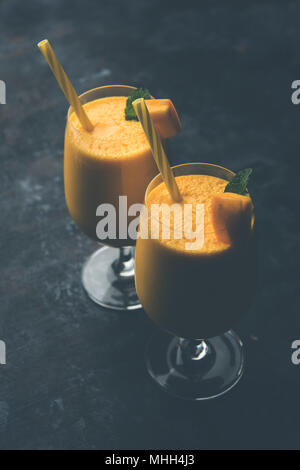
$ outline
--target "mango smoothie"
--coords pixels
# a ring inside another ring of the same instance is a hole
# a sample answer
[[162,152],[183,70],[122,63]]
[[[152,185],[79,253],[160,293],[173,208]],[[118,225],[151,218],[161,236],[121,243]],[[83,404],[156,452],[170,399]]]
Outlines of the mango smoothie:
[[[177,184],[182,196],[181,207],[185,204],[193,204],[193,221],[197,204],[204,204],[204,242],[201,248],[187,249],[187,243],[192,241],[185,238],[175,239],[171,221],[170,239],[163,239],[161,229],[158,239],[151,238],[151,224],[149,219],[149,239],[138,238],[136,249],[136,287],[139,298],[146,312],[152,320],[164,329],[182,338],[202,339],[212,337],[229,330],[236,319],[243,313],[251,299],[256,277],[256,261],[253,235],[237,244],[223,243],[221,237],[216,234],[212,218],[212,203],[214,195],[223,193],[232,173],[228,170],[213,165],[198,164],[196,174],[180,174],[180,168],[186,167],[182,173],[187,173],[188,165],[183,165],[174,168]],[[153,204],[166,204],[170,207],[173,203],[164,183],[159,183],[159,176],[148,187],[145,203],[149,209]],[[166,222],[161,215],[160,220],[161,227]]]
[[[84,108],[94,127],[93,132],[87,132],[80,123],[75,113],[71,109],[69,112],[65,138],[65,156],[64,165],[66,202],[71,216],[81,230],[91,238],[97,240],[96,226],[100,216],[96,216],[96,208],[103,203],[112,204],[116,209],[117,231],[118,235],[119,205],[119,196],[126,194],[128,207],[133,204],[143,202],[145,190],[148,184],[157,173],[157,169],[149,145],[139,122],[125,120],[124,111],[128,94],[134,89],[130,87],[116,87],[116,96],[108,96],[86,102]],[[132,245],[136,242],[130,238],[119,240],[118,238],[104,240],[105,244],[116,247]],[[124,96],[117,96],[122,92],[122,88],[124,88]],[[114,87],[109,87],[112,93]]]

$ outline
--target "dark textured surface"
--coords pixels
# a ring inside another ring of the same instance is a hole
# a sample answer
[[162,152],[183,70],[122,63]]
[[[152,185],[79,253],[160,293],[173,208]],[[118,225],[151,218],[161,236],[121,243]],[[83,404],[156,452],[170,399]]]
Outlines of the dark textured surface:
[[[2,336],[8,347],[8,364],[0,368],[0,448],[35,449],[142,449],[299,448],[300,390],[300,369],[290,363],[291,341],[300,338],[299,255],[299,189],[300,107],[291,105],[291,81],[300,79],[299,42],[300,1],[276,2],[257,0],[238,6],[242,2],[122,1],[31,1],[1,0],[0,5],[0,78],[7,83],[7,105],[0,106],[1,171],[0,221],[1,225],[0,308],[6,319]],[[253,307],[235,329],[246,343],[247,373],[237,388],[221,399],[203,403],[181,402],[162,393],[149,379],[145,370],[143,354],[145,342],[154,328],[143,312],[116,314],[102,310],[87,300],[80,283],[80,269],[84,258],[96,248],[74,225],[65,206],[63,188],[63,143],[66,103],[35,44],[48,36],[78,92],[103,84],[118,83],[147,86],[155,96],[172,98],[182,119],[183,129],[174,146],[173,162],[203,161],[221,164],[234,170],[250,166],[254,168],[251,190],[256,203],[261,263],[260,285]]]

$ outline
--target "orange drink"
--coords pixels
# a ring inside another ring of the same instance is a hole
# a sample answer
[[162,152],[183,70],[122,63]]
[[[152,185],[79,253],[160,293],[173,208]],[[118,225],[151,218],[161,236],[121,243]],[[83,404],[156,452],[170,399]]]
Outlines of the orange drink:
[[[96,214],[97,207],[102,203],[111,204],[117,209],[116,220],[119,221],[119,195],[127,196],[128,207],[133,204],[143,202],[145,190],[148,184],[157,173],[157,169],[149,145],[139,122],[125,120],[124,113],[127,96],[134,88],[122,86],[110,86],[93,90],[82,96],[83,101],[90,99],[83,106],[94,127],[93,131],[89,132],[84,129],[78,119],[77,115],[70,109],[67,123],[65,139],[65,191],[67,206],[72,217],[81,230],[91,238],[97,240],[96,229],[99,218]],[[129,245],[134,245],[135,241],[129,238],[117,239],[106,239],[105,244],[118,247]]]
[[[125,110],[127,98],[136,89],[129,86],[114,85],[93,89],[81,95],[80,100],[86,114],[92,125],[92,130],[83,127],[72,107],[68,114],[65,136],[64,169],[65,194],[67,206],[72,217],[79,228],[91,238],[106,245],[98,250],[87,260],[83,268],[82,275],[83,286],[90,298],[99,305],[116,310],[128,310],[140,308],[140,303],[136,293],[134,282],[134,258],[132,248],[136,240],[128,236],[128,225],[134,217],[128,217],[124,210],[119,210],[119,196],[127,197],[127,207],[143,202],[145,190],[151,179],[158,173],[150,147],[139,122],[125,119]],[[103,239],[98,237],[97,225],[106,218],[103,213],[98,213],[97,208],[108,206],[114,210],[116,227],[114,235],[109,234]],[[122,233],[120,236],[119,223],[123,219]]]
[[[138,238],[136,249],[136,286],[138,295],[146,312],[151,319],[164,330],[179,337],[183,356],[184,346],[189,349],[193,344],[195,359],[208,351],[213,354],[217,343],[223,352],[223,359],[227,368],[231,368],[228,353],[228,345],[238,352],[237,342],[232,333],[226,333],[247,307],[253,295],[256,278],[256,265],[254,223],[249,229],[247,235],[243,234],[231,244],[223,235],[213,219],[213,204],[215,195],[223,194],[228,181],[235,175],[230,171],[214,165],[195,163],[174,167],[173,171],[183,200],[179,203],[184,213],[186,203],[192,206],[191,216],[194,230],[197,205],[203,205],[202,243],[193,245],[184,234],[179,238],[175,236],[175,215],[167,220],[163,213],[159,213],[159,235],[154,236],[149,214],[148,237]],[[150,349],[148,365],[152,376],[165,388],[172,390],[174,377],[168,368],[172,364],[173,369],[178,371],[178,352],[176,344],[163,335]],[[174,204],[159,174],[150,184],[145,195],[145,204],[149,211],[156,204],[164,204],[170,207]],[[201,399],[201,390],[177,390],[177,394],[184,397]],[[240,375],[241,357],[240,353],[231,373],[230,386]],[[158,371],[157,357],[158,351],[168,354],[168,365]],[[163,238],[163,226],[171,220],[170,238]],[[224,383],[216,393],[218,395],[228,389],[228,384]],[[204,395],[212,393],[204,390]]]

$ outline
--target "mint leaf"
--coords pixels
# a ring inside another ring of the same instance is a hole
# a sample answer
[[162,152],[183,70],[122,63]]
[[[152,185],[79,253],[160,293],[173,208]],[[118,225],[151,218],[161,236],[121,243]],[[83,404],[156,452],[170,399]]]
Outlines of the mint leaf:
[[150,99],[152,98],[150,93],[148,89],[139,88],[135,90],[128,96],[128,98],[126,102],[125,115],[125,119],[128,120],[134,120],[138,121],[136,114],[132,105],[132,102],[139,98]]
[[234,177],[227,185],[225,188],[224,192],[228,192],[235,193],[242,195],[246,195],[248,194],[247,187],[248,181],[251,174],[253,170],[251,168],[247,168],[238,172]]

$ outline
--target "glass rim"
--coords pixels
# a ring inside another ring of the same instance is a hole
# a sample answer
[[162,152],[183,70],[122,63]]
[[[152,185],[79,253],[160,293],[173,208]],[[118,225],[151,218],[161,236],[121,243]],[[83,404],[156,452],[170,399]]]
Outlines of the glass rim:
[[[204,162],[190,162],[186,163],[178,164],[170,167],[173,170],[184,167],[191,166],[207,166],[220,169],[228,172],[231,173],[232,178],[234,177],[236,173],[229,169],[220,165]],[[147,198],[149,194],[149,190],[151,186],[155,181],[157,179],[161,179],[160,183],[163,183],[163,181],[161,173],[158,173],[149,183],[146,189],[144,200],[144,201],[147,206]],[[197,174],[201,175],[201,173],[187,173],[186,175],[190,175]],[[206,175],[209,176],[214,176],[212,175]],[[224,181],[226,181],[225,178]],[[228,182],[230,181],[229,179]]]
[[[69,106],[67,113],[67,123],[73,131],[75,133],[86,137],[95,141],[103,141],[114,140],[118,140],[118,137],[109,137],[108,139],[104,139],[100,137],[91,136],[88,132],[84,132],[75,127],[71,122],[70,117],[75,111],[73,107]],[[105,89],[124,88],[129,89],[133,91],[137,89],[136,87],[128,85],[114,84],[116,85],[106,85],[89,89],[84,92],[78,96],[80,101],[82,102],[82,98],[83,98],[90,93]],[[113,95],[105,96],[101,97],[104,98],[119,96],[121,97],[123,95]],[[94,101],[93,99],[89,102]],[[100,99],[102,98],[97,98]]]
[[[196,166],[200,167],[202,166],[206,166],[217,169],[224,170],[230,174],[231,178],[235,177],[235,172],[227,168],[220,165],[203,162],[189,162],[187,163],[179,164],[171,167],[172,170],[184,167],[192,166]],[[162,175],[159,172],[149,183],[146,190],[144,200],[145,207],[149,210],[149,206],[147,200],[148,197],[152,190],[160,184],[163,183]],[[204,235],[216,234],[216,230],[204,231]],[[177,175],[180,176],[191,175],[196,174],[200,175],[203,173],[187,173],[182,175]],[[162,227],[164,224],[160,219],[154,218],[154,220],[158,222]],[[155,180],[160,180],[153,188],[150,187],[154,184]],[[219,230],[219,233],[225,232],[227,230],[224,228],[223,230]],[[231,180],[226,180],[223,178],[219,178],[229,182]],[[209,176],[215,177],[217,176],[211,175],[206,175]],[[174,200],[174,204],[178,204],[175,202]],[[151,218],[153,217],[151,214]]]

